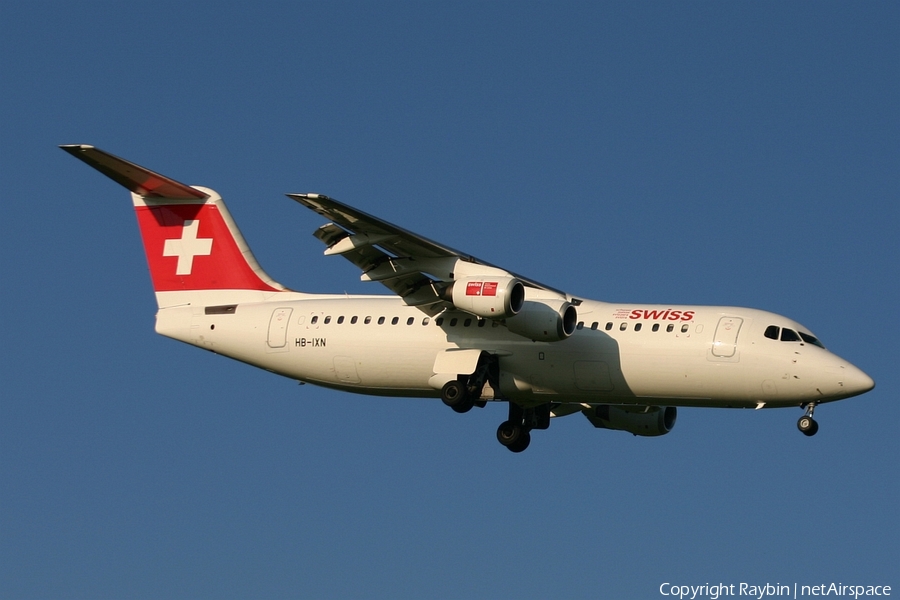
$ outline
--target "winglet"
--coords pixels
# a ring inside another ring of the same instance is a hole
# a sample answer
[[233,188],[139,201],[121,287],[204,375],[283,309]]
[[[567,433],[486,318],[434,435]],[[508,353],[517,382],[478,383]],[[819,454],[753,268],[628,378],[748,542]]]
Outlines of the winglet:
[[207,199],[207,194],[190,186],[181,183],[89,145],[61,145],[60,148],[74,156],[134,193],[144,197],[174,199]]

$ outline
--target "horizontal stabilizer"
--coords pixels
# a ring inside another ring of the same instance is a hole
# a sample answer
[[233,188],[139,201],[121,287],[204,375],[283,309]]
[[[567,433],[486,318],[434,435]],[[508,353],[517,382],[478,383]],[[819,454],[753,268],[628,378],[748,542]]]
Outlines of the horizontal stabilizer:
[[172,199],[206,199],[208,195],[198,190],[89,145],[61,145],[60,148],[76,157],[134,193],[144,197]]

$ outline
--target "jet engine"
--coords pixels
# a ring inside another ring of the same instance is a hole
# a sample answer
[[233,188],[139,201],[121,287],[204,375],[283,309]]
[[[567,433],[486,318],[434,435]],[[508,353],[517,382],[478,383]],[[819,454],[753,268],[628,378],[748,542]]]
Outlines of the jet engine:
[[663,407],[628,407],[609,405],[600,405],[584,409],[583,412],[590,422],[597,428],[602,428],[627,431],[635,435],[648,436],[657,436],[667,434],[674,426],[677,414],[677,408],[673,406]]
[[551,298],[524,302],[521,311],[513,317],[506,320],[507,328],[512,332],[532,340],[550,342],[559,341],[567,338],[575,331],[577,320],[577,310],[572,304],[564,300]]
[[488,319],[505,319],[515,316],[522,310],[525,296],[525,288],[521,281],[513,277],[504,277],[468,277],[457,280],[444,293],[444,297],[452,302],[454,306],[460,310]]

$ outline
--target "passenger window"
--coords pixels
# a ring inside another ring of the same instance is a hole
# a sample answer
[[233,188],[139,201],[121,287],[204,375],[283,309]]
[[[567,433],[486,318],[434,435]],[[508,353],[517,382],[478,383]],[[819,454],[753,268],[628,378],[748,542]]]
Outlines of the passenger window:
[[627,322],[622,322],[619,329],[621,330],[619,331],[625,331],[627,328]]
[[659,323],[654,323],[652,327],[652,331],[654,332],[658,332],[660,325]]
[[451,318],[449,325],[452,327],[455,327],[458,321],[458,319],[456,318]]
[[608,322],[605,327],[605,330],[609,331],[612,330],[613,326],[613,324],[612,322]]
[[331,316],[326,316],[324,320],[324,324],[329,324],[331,320]]
[[764,332],[764,336],[769,339],[775,340],[779,340],[780,327],[773,325],[769,325]]
[[584,322],[581,322],[581,321],[577,323],[576,329],[578,330],[582,330],[584,326]]
[[430,318],[428,317],[424,317],[422,323],[423,326],[427,326],[429,324],[430,320]]
[[683,326],[682,324],[681,331],[683,333],[687,333],[689,329],[689,325],[688,324],[684,324]]
[[398,324],[399,320],[399,317],[396,317],[396,316],[392,318],[391,323],[393,325],[394,325]]
[[467,318],[464,322],[464,327],[468,327],[470,326],[472,321],[471,318]]
[[801,341],[799,335],[794,331],[787,328],[783,328],[781,334],[781,341],[792,342],[797,342]]
[[599,323],[597,322],[593,322],[591,325],[591,329],[592,331],[596,331],[599,325]]
[[377,322],[379,325],[384,324],[385,320],[385,318],[386,317],[383,316],[379,317]]
[[364,324],[370,324],[372,319],[372,317],[370,316],[366,316],[364,320]]
[[673,332],[674,328],[674,325],[672,324],[668,324],[666,330],[666,332],[670,333]]
[[336,323],[341,324],[344,322],[344,316],[339,316]]
[[409,317],[407,320],[407,325],[411,325],[413,324],[415,320],[414,317]]
[[358,320],[358,317],[356,316],[352,316],[350,322],[352,324],[356,324]]
[[641,331],[642,327],[642,323],[636,323],[634,329],[637,333],[637,331]]
[[444,322],[444,318],[442,317],[440,317],[435,320],[436,325],[440,327],[443,323]]
[[318,316],[313,316],[310,321],[311,324],[316,324],[318,321]]
[[484,327],[486,323],[486,320],[484,319],[479,319],[478,322],[478,327]]

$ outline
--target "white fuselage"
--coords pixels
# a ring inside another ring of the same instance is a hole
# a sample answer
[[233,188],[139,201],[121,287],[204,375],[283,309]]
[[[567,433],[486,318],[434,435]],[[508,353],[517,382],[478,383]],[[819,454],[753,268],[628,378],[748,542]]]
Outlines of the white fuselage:
[[361,270],[361,280],[383,284],[393,296],[314,295],[291,291],[270,277],[259,265],[220,196],[212,189],[184,184],[91,146],[63,145],[64,150],[130,190],[158,305],[156,332],[294,379],[362,394],[389,396],[439,397],[453,412],[464,413],[491,400],[508,402],[508,418],[497,429],[497,440],[514,453],[523,451],[530,444],[530,431],[549,428],[550,418],[581,412],[597,428],[622,430],[641,436],[665,435],[674,427],[678,406],[757,408],[801,405],[805,412],[796,425],[808,437],[819,429],[812,415],[817,404],[849,397],[871,390],[875,382],[852,364],[828,352],[810,332],[794,321],[760,310],[729,307],[620,305],[582,299],[486,262],[315,192],[287,196],[330,221],[314,230],[329,256],[341,256]]
[[438,397],[441,386],[434,383],[436,360],[439,354],[458,349],[477,349],[499,357],[500,396],[522,403],[620,404],[737,407],[781,407],[835,401],[871,388],[871,379],[853,365],[821,347],[801,341],[789,342],[764,337],[767,326],[809,331],[783,316],[759,310],[733,307],[625,305],[583,300],[578,307],[579,326],[570,338],[554,342],[535,342],[510,332],[500,321],[480,320],[469,313],[451,310],[431,317],[391,296],[337,296],[279,292],[264,302],[249,302],[211,307],[186,306],[161,309],[157,316],[157,332],[297,380],[359,393],[393,396]]

